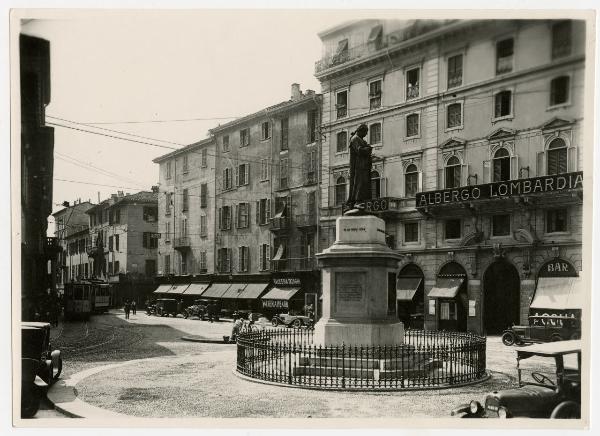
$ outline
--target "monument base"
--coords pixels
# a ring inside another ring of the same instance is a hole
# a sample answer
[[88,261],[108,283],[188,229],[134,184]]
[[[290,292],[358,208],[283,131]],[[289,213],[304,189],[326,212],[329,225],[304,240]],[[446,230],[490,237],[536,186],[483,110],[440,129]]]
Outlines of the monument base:
[[344,320],[343,322],[332,319],[323,319],[315,325],[313,341],[314,345],[331,346],[340,346],[343,344],[350,346],[355,346],[366,345],[371,346],[375,345],[384,346],[399,345],[403,344],[404,338],[404,327],[402,322],[379,323],[368,320],[361,321],[356,319],[349,321]]

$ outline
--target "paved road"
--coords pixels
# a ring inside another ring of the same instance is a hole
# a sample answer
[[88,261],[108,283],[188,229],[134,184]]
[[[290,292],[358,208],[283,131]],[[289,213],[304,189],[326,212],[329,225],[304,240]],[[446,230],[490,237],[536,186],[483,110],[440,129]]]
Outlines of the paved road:
[[481,399],[487,391],[515,386],[515,354],[513,349],[503,346],[497,337],[488,338],[488,367],[494,375],[490,380],[478,385],[453,389],[415,392],[377,393],[324,392],[271,386],[249,382],[236,377],[232,372],[235,364],[235,345],[181,341],[182,336],[199,336],[209,342],[230,334],[232,323],[227,321],[211,323],[194,319],[150,317],[141,312],[127,320],[121,311],[93,317],[89,322],[66,323],[55,334],[55,344],[63,351],[65,362],[64,377],[102,364],[125,363],[134,359],[151,358],[155,359],[132,365],[126,364],[110,371],[100,372],[85,379],[77,385],[78,396],[86,402],[102,408],[137,417],[389,417],[447,417],[451,407],[474,398]]

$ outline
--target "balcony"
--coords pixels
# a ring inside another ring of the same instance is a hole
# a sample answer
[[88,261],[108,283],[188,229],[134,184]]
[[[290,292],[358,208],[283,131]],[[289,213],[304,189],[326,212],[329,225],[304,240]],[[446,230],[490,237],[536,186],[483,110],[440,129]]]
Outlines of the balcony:
[[174,238],[173,243],[173,247],[178,250],[189,249],[191,246],[190,238],[187,236],[181,236],[183,237],[178,237]]
[[317,269],[317,263],[315,257],[306,257],[304,258],[284,259],[271,261],[270,270],[272,272],[288,272],[309,271]]
[[317,225],[317,217],[315,213],[311,213],[313,214],[301,214],[295,215],[295,221],[296,227],[300,228],[298,229],[305,228],[316,227]]
[[274,217],[271,221],[270,226],[270,230],[273,232],[284,232],[289,230],[290,226],[290,219],[287,217]]

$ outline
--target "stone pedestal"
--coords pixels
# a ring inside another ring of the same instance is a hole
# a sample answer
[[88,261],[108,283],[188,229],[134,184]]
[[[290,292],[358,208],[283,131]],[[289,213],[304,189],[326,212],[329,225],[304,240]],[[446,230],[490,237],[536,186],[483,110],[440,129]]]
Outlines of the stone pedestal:
[[398,345],[403,343],[404,325],[397,319],[395,290],[397,266],[400,256],[385,244],[385,224],[383,220],[371,215],[363,216],[344,216],[337,219],[336,226],[336,241],[332,246],[317,255],[322,272],[323,298],[323,316],[315,326],[314,343],[325,345],[366,345],[371,346]]

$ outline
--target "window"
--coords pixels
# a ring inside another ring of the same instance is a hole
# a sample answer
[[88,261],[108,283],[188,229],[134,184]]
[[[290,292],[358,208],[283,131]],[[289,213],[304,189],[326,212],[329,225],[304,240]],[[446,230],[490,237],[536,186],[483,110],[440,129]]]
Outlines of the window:
[[369,94],[370,110],[377,109],[381,107],[382,95],[382,80],[375,80],[369,83]]
[[457,318],[456,303],[452,301],[440,301],[440,320],[456,320]]
[[512,91],[503,91],[495,94],[495,107],[494,114],[495,118],[505,117],[511,115],[512,97]]
[[261,244],[259,247],[260,271],[264,271],[269,269],[270,255],[270,246],[267,244]]
[[289,131],[288,126],[289,128],[289,122],[288,118],[284,118],[280,120],[281,138],[280,149],[283,150],[288,150],[288,141]]
[[317,138],[318,120],[318,114],[317,110],[308,111],[307,118],[308,136],[307,134],[308,143],[312,143],[316,142]]
[[551,90],[550,95],[550,106],[568,103],[569,99],[569,84],[570,80],[569,76],[561,76],[552,80],[550,86]]
[[[156,207],[143,207],[143,220],[147,222],[155,222],[157,221],[158,211]],[[119,215],[119,221],[120,219],[120,213]],[[186,191],[185,189],[184,192]]]
[[183,218],[181,219],[180,232],[180,236],[183,238],[187,237],[188,235],[187,218]]
[[110,236],[108,240],[109,250],[109,251],[113,251],[113,236]]
[[237,169],[236,178],[236,184],[237,186],[241,186],[248,185],[249,181],[249,164],[240,164]]
[[152,259],[146,259],[145,262],[145,273],[146,277],[154,277],[156,274],[156,260]]
[[288,187],[289,159],[285,158],[280,160],[280,189],[287,189]]
[[419,174],[416,165],[412,164],[407,166],[405,173],[405,197],[414,197],[418,191],[418,184]]
[[247,272],[249,269],[249,247],[247,246],[242,246],[238,247],[238,252],[239,272]]
[[271,135],[270,128],[270,123],[267,121],[266,121],[261,124],[261,139],[264,140],[269,139]]
[[312,150],[305,153],[305,180],[307,184],[311,184],[316,182],[317,162],[317,150]]
[[445,221],[445,239],[459,239],[461,236],[461,219],[451,219]]
[[229,135],[223,135],[222,140],[222,150],[223,152],[227,152],[230,150],[229,141]]
[[406,117],[406,136],[409,137],[418,136],[419,134],[419,114],[411,114]]
[[558,209],[556,210],[548,210],[546,213],[546,233],[563,232],[567,231],[567,209]]
[[407,83],[406,88],[406,98],[407,100],[419,97],[419,84],[420,68],[414,68],[407,71],[406,76]]
[[260,163],[261,163],[260,181],[264,181],[268,180],[269,176],[269,166],[268,159],[261,159]]
[[249,133],[249,129],[247,128],[240,130],[239,134],[240,136],[240,147],[245,147],[249,145],[250,138]]
[[376,123],[371,125],[369,129],[370,135],[370,143],[371,145],[375,144],[379,144],[382,142],[381,127],[381,123]]
[[405,243],[414,242],[418,242],[419,238],[418,230],[419,226],[418,227],[418,222],[411,222],[409,223],[404,223],[404,241]]
[[88,264],[86,264],[88,263],[84,264],[84,277],[89,277],[89,273]]
[[237,227],[240,228],[247,228],[249,225],[249,203],[239,203],[237,207]]
[[558,23],[557,23],[552,26],[552,58],[554,59],[570,55],[571,53],[571,21],[563,21]]
[[220,248],[218,251],[219,268],[220,272],[230,272],[231,270],[231,249],[227,248]]
[[455,156],[451,156],[448,160],[446,165],[445,172],[445,188],[455,188],[461,186],[461,167],[459,159]]
[[336,138],[336,151],[337,153],[346,152],[348,147],[348,135],[346,131],[342,131],[337,133]]
[[206,272],[207,270],[207,252],[205,251],[201,251],[199,254],[199,266],[200,272]]
[[[109,275],[113,275],[113,269],[114,265],[113,262],[109,262],[108,265],[108,273]],[[79,276],[80,269],[80,265],[78,265],[76,266],[77,272],[77,276]]]
[[[120,224],[120,215],[121,210],[119,208],[115,208],[113,212],[113,220],[114,224]],[[155,212],[155,220],[156,220],[158,213],[157,209]]]
[[447,88],[450,89],[462,85],[463,65],[463,54],[458,54],[448,58],[447,63],[447,69],[448,67],[447,76]]
[[510,179],[510,159],[509,152],[505,148],[501,148],[494,153],[493,162],[493,182],[506,181]]
[[142,236],[143,238],[143,244],[142,244],[144,248],[152,249],[156,249],[158,246],[158,239],[156,234],[151,232],[143,232]]
[[555,138],[550,144],[548,148],[547,157],[547,175],[551,175],[563,173],[567,173],[567,148],[565,143],[563,139],[559,138]]
[[378,171],[371,171],[371,190],[372,198],[380,198],[381,196],[381,180],[382,180]]
[[338,42],[338,46],[336,52],[337,53],[333,56],[332,63],[334,65],[345,62],[349,59],[348,40],[349,39],[344,39]]
[[120,247],[119,245],[120,239],[119,235],[115,235],[114,237],[115,251],[119,252],[120,251]]
[[165,192],[165,215],[167,215],[167,216],[171,214],[171,207],[173,203],[172,200],[172,193],[167,192],[166,194]]
[[171,222],[169,221],[167,221],[165,227],[165,241],[168,242],[170,241],[171,233]]
[[225,168],[223,171],[223,182],[222,180],[223,185],[223,189],[224,191],[232,189],[232,183],[233,181],[232,172],[231,168]]
[[186,187],[184,190],[183,188],[182,199],[182,211],[187,211],[189,206],[189,199],[188,190]]
[[337,92],[336,97],[336,110],[337,118],[342,118],[347,116],[348,114],[348,109],[347,105],[348,103],[347,99],[348,95],[347,91],[343,91]]
[[513,69],[513,64],[514,42],[513,38],[509,38],[496,42],[496,73],[501,74],[511,72]]
[[316,215],[316,191],[312,191],[307,193],[307,214],[312,217]]
[[231,229],[231,206],[223,206],[223,207],[219,209],[219,217],[220,229],[223,230],[227,230]]
[[207,167],[207,149],[203,149],[201,152],[201,167]]
[[270,199],[262,199],[257,202],[257,211],[256,209],[257,224],[261,225],[268,224],[270,217]]
[[170,255],[165,255],[164,258],[164,274],[166,275],[170,274]]
[[187,173],[189,171],[188,160],[188,155],[184,155],[183,158],[183,173]]
[[200,185],[200,207],[202,208],[206,208],[207,206],[208,188],[206,183]]
[[200,236],[202,237],[206,237],[207,235],[207,216],[205,215],[201,215],[200,218]]
[[180,274],[185,275],[183,274],[187,274],[187,255],[185,252],[181,252],[180,255],[180,259],[181,265],[180,270]]
[[335,205],[338,206],[344,204],[346,200],[347,195],[346,194],[346,179],[342,176],[341,176],[337,178],[335,186]]
[[166,164],[166,179],[171,179],[171,161],[168,161]]
[[492,217],[492,236],[506,236],[510,235],[510,215],[496,215]]
[[454,103],[447,106],[447,129],[462,127],[462,103]]
[[378,49],[382,48],[383,44],[383,26],[381,25],[377,25],[372,28],[370,32],[368,40],[368,44],[372,46],[374,49]]

